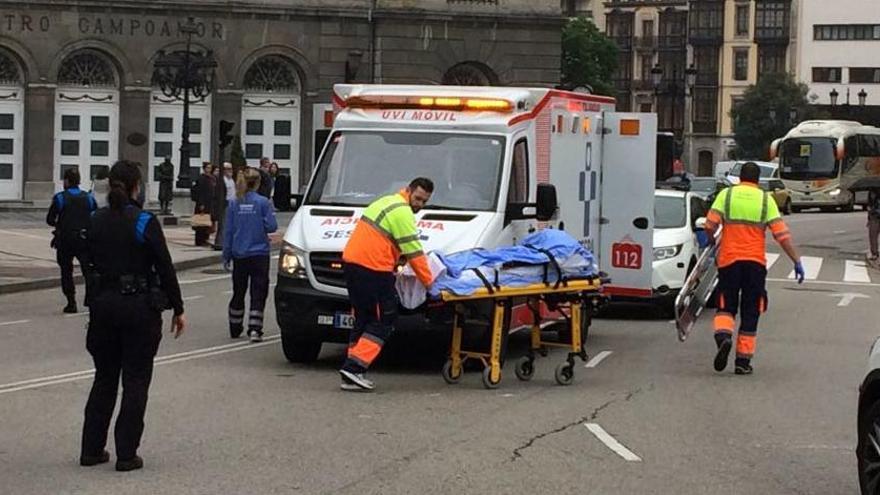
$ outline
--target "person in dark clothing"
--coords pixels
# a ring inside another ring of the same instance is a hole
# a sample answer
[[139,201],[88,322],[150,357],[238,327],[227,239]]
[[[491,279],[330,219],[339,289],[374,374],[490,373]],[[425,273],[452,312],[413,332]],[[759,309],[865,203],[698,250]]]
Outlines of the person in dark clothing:
[[[230,196],[234,197],[235,193],[235,185],[232,176],[233,168],[231,162],[224,162],[222,168],[215,169],[215,177],[216,183],[212,218],[215,223],[215,234],[213,248],[216,251],[221,251],[223,243],[223,231],[227,206]],[[230,191],[230,185],[232,186]]]
[[236,198],[230,202],[226,215],[223,248],[224,269],[233,271],[233,295],[228,307],[229,325],[231,338],[239,338],[244,329],[245,297],[249,283],[251,297],[248,324],[248,332],[251,342],[262,342],[264,310],[269,287],[270,243],[268,234],[277,231],[277,223],[272,206],[266,198],[262,197],[255,192],[260,184],[260,173],[252,168],[239,173],[236,185]]
[[260,158],[260,165],[258,170],[260,177],[259,189],[257,191],[258,194],[268,199],[271,199],[272,193],[272,179],[269,171],[271,164],[267,157]]
[[109,426],[115,406],[120,376],[122,381],[122,400],[115,427],[116,471],[128,471],[143,468],[143,460],[137,454],[144,427],[144,418],[154,359],[161,338],[163,310],[170,307],[174,312],[171,331],[176,339],[184,332],[186,322],[180,288],[160,224],[154,215],[143,210],[136,201],[141,183],[141,175],[137,164],[120,160],[110,170],[109,206],[101,209],[92,217],[87,235],[87,254],[91,267],[88,281],[92,295],[86,344],[95,364],[95,377],[85,409],[80,461],[81,466],[92,466],[108,462],[111,455],[105,450]]
[[166,156],[164,160],[158,167],[156,179],[159,183],[158,201],[160,202],[161,212],[164,216],[170,213],[171,204],[173,200],[173,191],[174,167],[170,158]]
[[80,175],[77,169],[71,168],[64,172],[64,191],[57,193],[53,198],[46,220],[48,225],[55,227],[52,245],[56,250],[56,259],[60,268],[62,291],[68,301],[63,310],[66,313],[78,313],[75,295],[75,287],[73,277],[73,258],[77,259],[84,274],[86,269],[83,256],[85,245],[83,233],[87,226],[91,215],[97,208],[96,200],[88,193],[79,189]]
[[[209,162],[204,162],[202,167],[203,173],[198,177],[196,185],[197,191],[195,213],[207,214],[212,215],[214,205],[215,185],[215,180],[212,174],[213,165]],[[195,231],[195,246],[207,246],[211,231],[211,227],[192,227]]]

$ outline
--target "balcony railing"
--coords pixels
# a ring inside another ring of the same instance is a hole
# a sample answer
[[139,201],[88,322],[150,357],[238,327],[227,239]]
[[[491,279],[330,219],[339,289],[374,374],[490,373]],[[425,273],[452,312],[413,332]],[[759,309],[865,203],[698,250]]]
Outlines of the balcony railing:
[[689,36],[688,41],[693,45],[714,45],[723,43],[723,27],[711,28],[700,28],[692,27],[689,32]]
[[686,38],[684,34],[676,34],[674,35],[661,35],[658,39],[658,46],[659,50],[670,51],[686,50]]
[[653,92],[655,88],[654,87],[653,80],[649,79],[640,79],[638,80],[634,80],[632,84],[632,89],[639,91],[649,91]]
[[610,38],[613,43],[617,46],[619,50],[624,51],[628,51],[632,50],[633,44],[633,36],[611,36]]
[[693,123],[693,132],[697,134],[712,134],[716,133],[717,125],[715,121],[696,121],[696,119]]
[[790,28],[787,26],[759,26],[755,28],[755,34],[754,39],[756,43],[774,43],[787,44],[790,40]]
[[644,51],[655,51],[658,46],[658,38],[655,36],[644,36],[635,38],[634,43],[637,50]]

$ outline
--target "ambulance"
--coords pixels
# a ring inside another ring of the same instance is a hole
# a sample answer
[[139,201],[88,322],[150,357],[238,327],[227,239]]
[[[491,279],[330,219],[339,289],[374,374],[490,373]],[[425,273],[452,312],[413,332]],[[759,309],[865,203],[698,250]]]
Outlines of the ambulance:
[[[491,248],[514,244],[538,228],[564,229],[597,256],[599,267],[612,281],[603,289],[609,296],[650,297],[657,126],[655,114],[616,113],[613,98],[544,88],[376,85],[335,85],[333,98],[335,115],[333,127],[303,197],[285,234],[274,295],[284,354],[292,362],[314,362],[325,342],[348,343],[348,332],[354,322],[345,286],[341,254],[364,208],[375,199],[403,188],[415,177],[431,178],[436,186],[429,204],[415,216],[425,252],[436,250],[446,254],[477,248]],[[425,326],[446,324],[440,309],[425,308],[400,319]],[[514,307],[508,317],[511,331],[529,324],[529,308]]]

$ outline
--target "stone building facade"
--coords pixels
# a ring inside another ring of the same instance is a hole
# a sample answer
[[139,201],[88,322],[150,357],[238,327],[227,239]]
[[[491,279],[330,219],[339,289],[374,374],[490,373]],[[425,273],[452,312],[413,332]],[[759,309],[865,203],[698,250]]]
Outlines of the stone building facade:
[[356,82],[431,84],[554,85],[559,81],[561,12],[559,0],[238,0],[168,0],[136,1],[72,0],[0,1],[0,200],[44,200],[60,188],[64,169],[78,167],[88,188],[92,176],[121,157],[145,164],[150,198],[156,194],[152,167],[169,155],[177,168],[183,108],[179,100],[165,95],[153,83],[156,54],[184,49],[183,25],[193,16],[197,30],[192,39],[192,51],[212,52],[218,63],[210,95],[196,98],[190,112],[191,168],[206,160],[220,161],[217,125],[222,119],[236,123],[233,133],[240,135],[249,163],[265,155],[289,171],[293,184],[305,184],[331,120],[331,86],[345,81]]

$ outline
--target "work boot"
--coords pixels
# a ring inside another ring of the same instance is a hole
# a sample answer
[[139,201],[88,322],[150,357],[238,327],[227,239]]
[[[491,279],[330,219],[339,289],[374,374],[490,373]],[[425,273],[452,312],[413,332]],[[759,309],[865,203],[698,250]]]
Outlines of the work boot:
[[753,368],[748,360],[740,360],[738,359],[735,364],[735,375],[749,375],[753,373]]
[[872,255],[866,255],[866,265],[870,268],[877,270],[880,270],[880,256]]
[[718,350],[714,362],[714,368],[716,372],[723,372],[727,365],[729,356],[732,346],[732,338],[727,337],[721,340],[718,344]]
[[78,312],[77,304],[74,296],[67,296],[67,305],[63,309],[63,313],[74,314]]
[[355,373],[344,369],[340,371],[342,383],[341,381],[341,389],[346,391],[369,392],[373,391],[374,387],[373,382],[365,378],[364,373]]
[[80,465],[88,467],[97,465],[109,462],[110,458],[110,454],[105,449],[100,455],[94,456],[82,454],[80,458]]
[[124,472],[136,470],[143,468],[144,463],[142,458],[136,455],[136,456],[130,459],[126,460],[117,460],[115,467],[116,471]]
[[232,339],[236,339],[240,338],[243,332],[243,327],[241,326],[236,326],[230,325],[230,336]]
[[261,331],[255,330],[250,330],[248,333],[249,339],[251,343],[256,343],[263,342],[263,335]]

